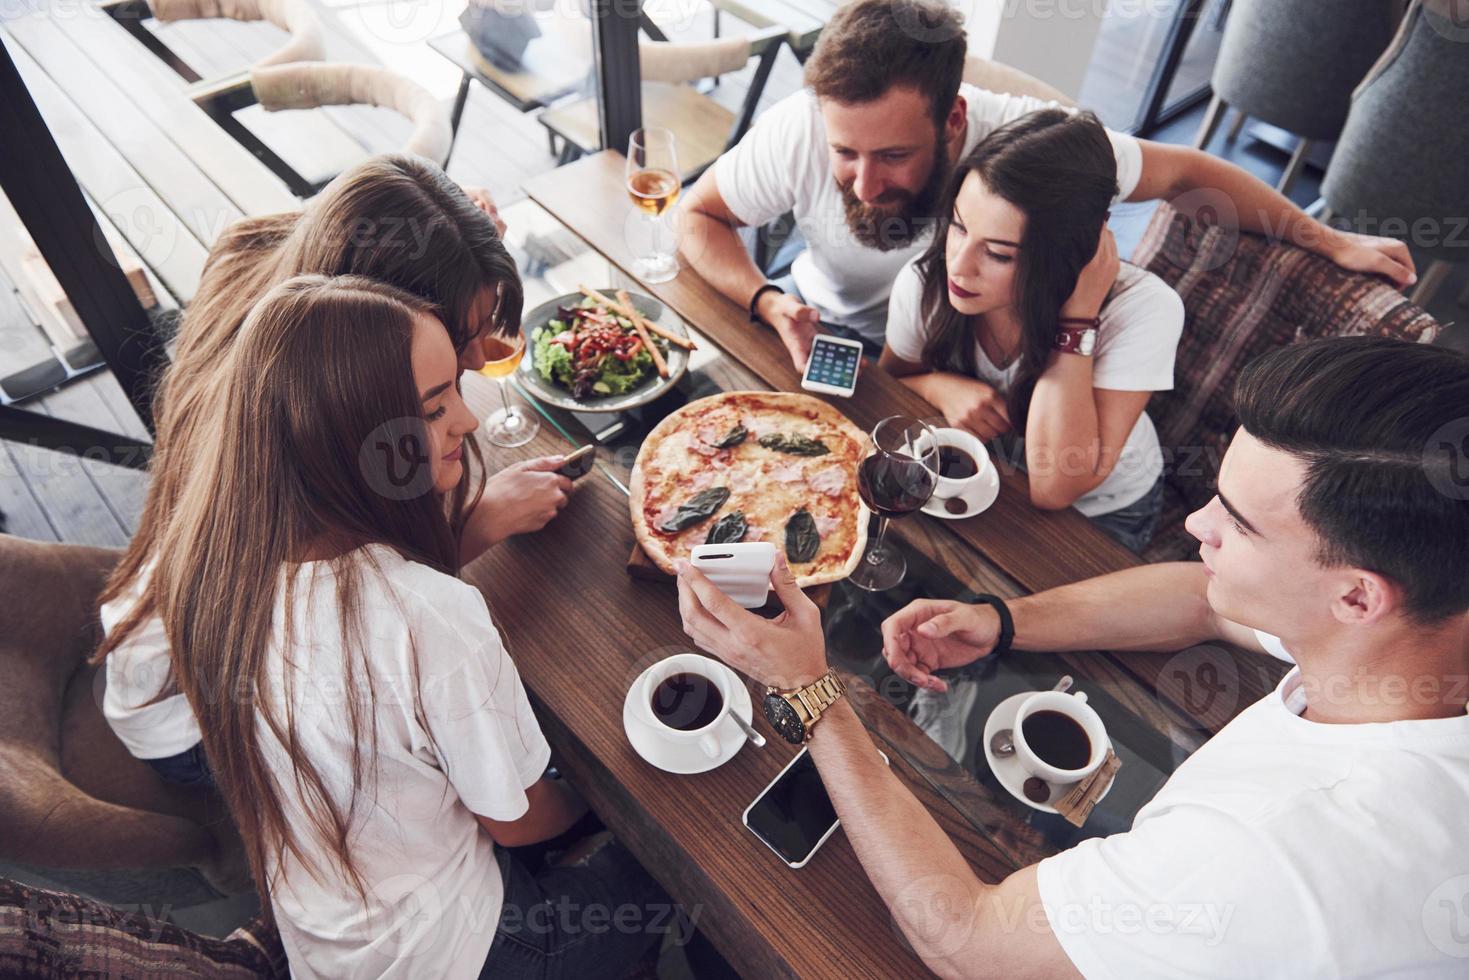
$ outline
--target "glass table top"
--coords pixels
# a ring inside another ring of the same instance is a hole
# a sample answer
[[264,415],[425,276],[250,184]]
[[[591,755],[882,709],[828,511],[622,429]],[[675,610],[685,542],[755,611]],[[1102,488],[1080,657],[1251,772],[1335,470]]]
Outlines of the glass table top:
[[[982,746],[985,722],[998,704],[1017,694],[1051,689],[1070,669],[1056,654],[1014,652],[951,672],[946,695],[918,692],[886,667],[881,648],[880,622],[915,598],[948,598],[971,602],[975,595],[941,565],[890,534],[889,542],[904,549],[909,573],[899,585],[882,593],[864,592],[844,582],[835,585],[823,617],[832,664],[867,679],[879,693],[907,715],[954,763],[942,769],[893,745],[972,825],[1008,852],[1019,866],[1088,838],[1127,830],[1136,814],[1203,738],[1185,726],[1163,725],[1134,711],[1141,689],[1132,681],[1078,679],[1073,690],[1083,691],[1104,722],[1122,766],[1110,791],[1079,829],[1058,815],[1036,810],[1007,791],[994,774]],[[637,409],[616,414],[574,413],[537,402],[523,388],[516,387],[548,423],[576,446],[596,442],[598,474],[626,494],[630,472],[643,439],[662,418],[691,401],[727,390],[768,388],[755,375],[707,341],[701,341],[685,377],[661,399]]]

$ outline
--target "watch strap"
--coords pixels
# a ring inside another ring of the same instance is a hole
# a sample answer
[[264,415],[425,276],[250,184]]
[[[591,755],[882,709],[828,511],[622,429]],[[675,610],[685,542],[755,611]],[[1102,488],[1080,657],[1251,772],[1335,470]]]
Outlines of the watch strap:
[[765,293],[773,291],[785,295],[785,290],[774,283],[768,282],[755,291],[749,303],[748,308],[749,318],[751,322],[763,322],[757,314],[757,310],[758,302]]
[[814,727],[826,710],[845,694],[845,685],[833,670],[828,669],[826,673],[808,685],[788,691],[774,691],[790,705],[802,722],[806,739],[810,738]]
[[1003,599],[993,594],[982,594],[976,597],[976,603],[989,605],[996,611],[1000,621],[1000,634],[991,655],[996,656],[1009,652],[1014,638],[1014,624],[1013,617],[1007,605]]
[[1098,319],[1086,320],[1078,318],[1061,319],[1053,346],[1054,350],[1064,353],[1071,353],[1090,356],[1094,350]]

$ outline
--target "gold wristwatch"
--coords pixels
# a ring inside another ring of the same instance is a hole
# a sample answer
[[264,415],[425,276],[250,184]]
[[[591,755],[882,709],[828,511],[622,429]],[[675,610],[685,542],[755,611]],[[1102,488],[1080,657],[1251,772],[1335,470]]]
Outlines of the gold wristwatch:
[[832,669],[828,669],[826,673],[808,685],[787,692],[768,686],[762,707],[765,715],[775,732],[790,743],[801,744],[810,739],[814,727],[826,710],[845,694],[845,685]]

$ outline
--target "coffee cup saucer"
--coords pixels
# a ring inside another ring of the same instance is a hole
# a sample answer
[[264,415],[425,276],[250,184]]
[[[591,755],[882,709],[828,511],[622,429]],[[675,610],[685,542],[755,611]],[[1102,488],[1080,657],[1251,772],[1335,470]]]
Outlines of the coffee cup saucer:
[[[695,774],[713,770],[733,758],[747,741],[746,736],[733,721],[727,718],[720,724],[718,736],[720,755],[710,758],[696,742],[676,742],[661,735],[659,723],[643,715],[641,700],[645,676],[656,664],[646,670],[631,684],[624,702],[623,720],[626,736],[637,754],[650,764],[667,772],[678,774]],[[748,723],[753,720],[753,703],[746,684],[733,670],[720,663],[719,668],[728,672],[732,695],[730,708]]]
[[[1059,812],[1049,803],[1037,803],[1027,798],[1023,790],[1024,784],[1031,776],[1015,753],[1001,758],[991,749],[991,742],[995,734],[1004,729],[1013,727],[1021,704],[1036,692],[1020,692],[1000,702],[991,712],[986,722],[982,739],[982,745],[986,760],[997,781],[1014,797],[1031,808],[1053,814]],[[1048,800],[1058,800],[1076,784],[1046,781],[1050,791]],[[1099,801],[1107,796],[1116,782],[1115,777],[1100,794]]]
[[987,510],[997,499],[1000,488],[1000,478],[995,466],[990,464],[972,486],[956,498],[966,505],[961,513],[953,513],[948,510],[948,500],[932,496],[922,508],[922,512],[930,516],[947,520],[960,520],[975,516]]

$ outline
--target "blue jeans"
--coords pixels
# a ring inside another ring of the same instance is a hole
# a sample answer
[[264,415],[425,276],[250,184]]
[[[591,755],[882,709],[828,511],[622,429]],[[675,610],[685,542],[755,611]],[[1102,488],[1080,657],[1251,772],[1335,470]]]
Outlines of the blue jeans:
[[692,927],[682,917],[679,908],[623,846],[611,840],[582,861],[572,866],[554,866],[535,871],[501,848],[496,851],[505,885],[502,913],[496,936],[480,974],[481,980],[574,980],[593,977],[620,978],[668,932],[676,932],[685,942]]
[[164,758],[143,760],[165,781],[179,785],[191,787],[203,787],[212,789],[216,786],[201,742],[190,749],[176,755]]
[[1141,554],[1148,546],[1156,529],[1161,510],[1164,486],[1161,476],[1149,491],[1135,502],[1117,510],[1090,518],[1091,522],[1134,553]]

